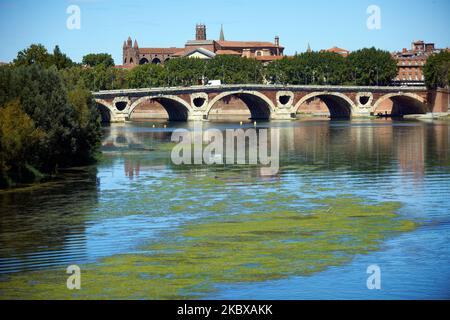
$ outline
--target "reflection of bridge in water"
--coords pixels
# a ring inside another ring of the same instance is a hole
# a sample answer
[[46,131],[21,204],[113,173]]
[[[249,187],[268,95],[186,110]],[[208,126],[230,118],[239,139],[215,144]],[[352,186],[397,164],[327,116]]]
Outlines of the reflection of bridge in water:
[[[423,87],[369,87],[335,86],[286,86],[264,85],[226,85],[217,87],[207,86],[142,89],[116,90],[95,92],[94,96],[105,122],[121,122],[138,118],[143,109],[148,111],[150,115],[165,116],[170,121],[207,120],[219,109],[228,109],[227,113],[232,113],[234,109],[237,114],[247,111],[251,119],[270,119],[287,120],[296,118],[299,111],[305,105],[316,99],[320,99],[328,109],[331,118],[348,118],[362,116],[367,116],[387,111],[394,116],[401,116],[410,114],[447,113],[449,105],[449,92],[444,90],[430,91]],[[158,109],[157,113],[152,109]]]
[[[445,125],[428,126],[424,123],[414,123],[414,125],[405,125],[387,120],[376,120],[367,122],[363,121],[349,125],[341,125],[326,121],[304,121],[287,126],[277,125],[269,126],[269,130],[279,130],[280,159],[281,171],[286,167],[300,165],[316,165],[331,170],[348,170],[353,171],[376,172],[386,170],[393,166],[404,172],[410,172],[418,179],[424,175],[427,164],[433,161],[446,166],[450,160],[448,146],[450,141],[449,132],[449,127]],[[161,142],[170,141],[171,132],[155,132],[131,130],[134,126],[130,127],[119,125],[112,125],[104,144],[112,143],[106,141],[120,141],[116,146],[127,148],[154,139]],[[156,158],[144,156],[140,157],[124,155],[124,170],[130,178],[136,177],[146,171],[152,171],[156,169],[167,169],[182,172],[186,167],[173,165],[170,160],[169,150],[167,155]],[[205,124],[205,129],[215,127],[214,123]],[[254,175],[259,175],[260,167],[256,166]],[[214,170],[214,166],[207,169]]]

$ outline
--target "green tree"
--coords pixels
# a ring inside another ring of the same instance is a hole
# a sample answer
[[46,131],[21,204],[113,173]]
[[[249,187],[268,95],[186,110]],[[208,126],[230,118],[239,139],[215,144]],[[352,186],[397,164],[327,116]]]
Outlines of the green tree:
[[127,83],[129,88],[160,87],[168,85],[169,80],[166,69],[162,65],[148,64],[140,65],[135,67],[127,73],[126,78]]
[[24,176],[30,173],[27,167],[34,160],[34,156],[36,152],[36,147],[45,134],[42,130],[36,127],[33,120],[24,112],[20,104],[19,100],[14,100],[0,108],[0,169],[1,173],[0,178],[0,186],[4,186],[8,184],[7,182],[11,176],[16,180],[23,180]]
[[[32,165],[44,172],[54,172],[58,168],[83,163],[85,159],[91,158],[95,153],[100,140],[101,132],[98,125],[99,115],[96,111],[91,99],[88,103],[92,117],[87,117],[79,114],[80,110],[84,110],[82,104],[73,99],[69,99],[67,90],[60,75],[55,66],[45,69],[38,65],[33,65],[28,67],[0,68],[0,87],[4,89],[3,93],[0,97],[0,105],[4,105],[10,101],[19,98],[22,104],[23,111],[33,120],[37,128],[45,132],[45,136],[39,141],[38,151]],[[88,100],[86,91],[86,95],[80,96],[81,101]]]
[[338,54],[329,52],[308,52],[288,58],[286,57],[281,60],[275,61],[268,65],[266,69],[266,80],[271,83],[288,84],[293,84],[297,85],[301,84],[326,85],[335,85],[344,83],[347,78],[347,63],[344,57]]
[[266,68],[264,74],[266,79],[269,83],[276,84],[283,84],[294,83],[296,78],[294,68],[300,66],[296,66],[290,58],[284,57],[283,59],[270,63]]
[[169,85],[174,86],[189,86],[201,84],[202,79],[206,76],[206,67],[207,63],[205,60],[185,57],[181,58],[169,60],[164,66],[168,80]]
[[29,47],[19,52],[16,59],[14,61],[14,66],[28,66],[38,64],[46,68],[47,68],[53,65],[60,69],[68,68],[74,66],[75,64],[66,54],[62,53],[58,45],[54,47],[53,54],[48,53],[47,49],[43,45],[39,44],[33,44]]
[[373,48],[366,48],[353,52],[347,57],[348,67],[348,72],[353,84],[366,86],[369,85],[389,85],[397,74],[397,64],[395,60],[389,52]]
[[68,101],[69,103],[75,111],[74,116],[74,121],[75,123],[73,133],[73,138],[77,140],[77,148],[76,152],[78,155],[78,160],[81,163],[89,163],[93,158],[94,152],[98,149],[100,140],[99,139],[101,128],[101,124],[98,110],[97,109],[96,103],[90,91],[81,86],[78,86],[68,92]]
[[256,60],[256,59],[224,55],[218,55],[207,62],[206,69],[206,77],[211,80],[221,80],[225,84],[243,84],[254,83],[258,84],[263,82],[264,77],[263,70],[263,64]]
[[82,62],[83,65],[88,65],[86,66],[94,67],[99,65],[103,65],[105,67],[111,67],[115,65],[113,59],[111,55],[106,53],[101,53],[97,54],[89,54],[84,56]]
[[30,47],[19,52],[16,58],[13,62],[17,66],[29,66],[34,64],[38,64],[44,67],[48,67],[52,64],[51,57],[46,48],[41,44],[32,44]]
[[50,56],[50,63],[51,65],[55,65],[58,69],[62,69],[69,68],[73,66],[74,66],[74,62],[69,58],[68,58],[66,54],[62,53],[58,45],[56,45],[53,52],[53,55]]
[[450,87],[450,51],[444,51],[428,58],[427,62],[424,67],[424,74],[427,87],[431,89],[442,88],[446,88]]

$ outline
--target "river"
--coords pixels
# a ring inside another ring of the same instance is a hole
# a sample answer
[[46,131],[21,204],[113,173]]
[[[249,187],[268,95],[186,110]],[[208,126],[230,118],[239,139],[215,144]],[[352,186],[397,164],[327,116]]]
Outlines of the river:
[[[450,299],[450,122],[446,120],[430,122],[380,119],[374,120],[332,121],[317,119],[299,121],[258,123],[258,128],[278,129],[280,145],[280,168],[278,174],[266,176],[259,165],[208,165],[176,166],[171,162],[170,153],[174,145],[170,140],[173,129],[192,128],[192,123],[138,123],[114,124],[104,129],[103,154],[98,164],[91,167],[66,170],[55,180],[39,185],[0,193],[0,298],[21,298],[169,299]],[[76,264],[81,267],[81,290],[74,292],[65,288],[67,266]],[[381,289],[368,290],[368,266],[380,267]],[[222,130],[242,128],[239,123],[206,122],[203,127]],[[244,123],[243,128],[252,128],[254,124]]]

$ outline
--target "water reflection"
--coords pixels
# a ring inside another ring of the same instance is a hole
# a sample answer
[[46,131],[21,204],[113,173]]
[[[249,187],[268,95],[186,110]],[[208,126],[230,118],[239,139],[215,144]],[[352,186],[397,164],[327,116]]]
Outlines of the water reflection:
[[[283,123],[270,123],[269,132],[275,128],[280,131],[280,155],[281,169],[294,165],[316,165],[319,169],[334,170],[340,169],[354,171],[373,171],[392,170],[396,168],[405,173],[413,173],[416,179],[422,179],[427,166],[447,166],[449,162],[449,125],[445,122],[439,122],[432,124],[417,122],[392,122],[388,120],[378,120],[374,121],[348,122],[313,121],[295,122],[287,124]],[[147,127],[136,127],[131,125],[111,128],[104,142],[104,147],[116,151],[122,151],[125,159],[124,164],[124,171],[130,179],[137,177],[144,171],[149,171],[169,168],[173,170],[186,170],[184,166],[176,166],[171,163],[167,153],[162,157],[158,157],[158,146],[166,142],[165,151],[169,152],[174,145],[169,143],[173,129],[162,129]],[[225,128],[240,128],[239,126],[210,123],[206,123],[203,129],[218,128],[224,132]],[[269,125],[261,123],[261,128]],[[186,128],[193,129],[187,124]],[[112,141],[121,141],[113,144]]]
[[92,210],[97,203],[98,183],[96,175],[96,169],[88,169],[73,170],[62,173],[58,180],[50,182],[39,188],[32,187],[17,191],[0,193],[0,273],[44,267],[49,267],[63,262],[78,261],[86,257],[86,213]]

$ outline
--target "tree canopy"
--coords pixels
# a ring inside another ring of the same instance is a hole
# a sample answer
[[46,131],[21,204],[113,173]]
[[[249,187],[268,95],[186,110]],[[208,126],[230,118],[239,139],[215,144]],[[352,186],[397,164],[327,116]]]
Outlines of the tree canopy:
[[54,65],[59,69],[67,68],[76,64],[73,61],[60,51],[59,45],[54,47],[53,54],[49,53],[45,47],[41,44],[32,44],[31,46],[19,52],[16,58],[13,62],[15,66],[28,66],[36,64],[40,65],[43,67],[47,68]]
[[428,58],[427,62],[424,67],[424,73],[427,87],[432,89],[441,88],[450,88],[450,52],[444,51]]
[[82,62],[83,65],[88,65],[86,66],[94,67],[99,65],[103,65],[105,67],[110,67],[114,66],[114,61],[111,55],[106,53],[93,54],[93,53],[84,56]]
[[395,60],[388,51],[385,51],[374,48],[365,48],[352,52],[347,58],[349,70],[355,84],[364,86],[377,85],[389,85],[397,74],[397,64]]
[[[66,87],[56,67],[45,68],[39,64],[15,67],[7,66],[0,67],[0,111],[1,143],[0,155],[2,164],[2,171],[0,175],[0,183],[6,184],[8,178],[22,172],[27,168],[34,168],[45,173],[54,173],[58,168],[86,163],[92,159],[99,145],[101,135],[99,117],[95,103],[89,91],[82,87]],[[23,158],[20,162],[16,159],[19,155]],[[27,141],[31,141],[33,148],[29,146]],[[21,132],[17,133],[15,128],[20,128]]]
[[287,57],[281,60],[273,62],[267,67],[266,74],[267,80],[272,83],[289,84],[312,84],[316,85],[320,84],[324,85],[329,84],[344,84],[347,80],[347,66],[345,58],[338,54],[327,52],[308,52],[289,58]]

